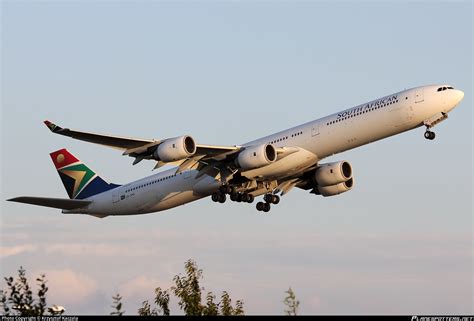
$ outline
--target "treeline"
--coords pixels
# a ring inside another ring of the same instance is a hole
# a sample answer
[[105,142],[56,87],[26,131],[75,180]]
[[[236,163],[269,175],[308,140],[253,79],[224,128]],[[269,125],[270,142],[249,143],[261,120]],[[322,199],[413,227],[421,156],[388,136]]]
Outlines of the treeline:
[[[178,305],[181,311],[188,316],[239,316],[244,315],[244,301],[236,300],[234,305],[229,292],[223,291],[219,298],[211,291],[207,292],[198,282],[203,278],[203,272],[193,260],[188,260],[184,266],[185,271],[184,275],[179,274],[173,277],[174,284],[171,288],[164,290],[157,286],[154,292],[153,301],[145,300],[135,314],[142,316],[171,316],[170,306],[170,299],[173,295],[178,301]],[[65,308],[59,305],[47,306],[47,294],[48,290],[46,276],[41,274],[36,280],[38,289],[35,296],[28,282],[25,269],[21,266],[16,277],[4,277],[6,284],[6,289],[0,291],[0,313],[5,316],[27,316],[60,315],[65,314]],[[291,286],[286,292],[286,296],[283,301],[285,307],[284,312],[288,315],[297,315],[300,302],[296,298]],[[120,293],[112,297],[113,302],[111,315],[120,316],[125,314],[124,307]]]

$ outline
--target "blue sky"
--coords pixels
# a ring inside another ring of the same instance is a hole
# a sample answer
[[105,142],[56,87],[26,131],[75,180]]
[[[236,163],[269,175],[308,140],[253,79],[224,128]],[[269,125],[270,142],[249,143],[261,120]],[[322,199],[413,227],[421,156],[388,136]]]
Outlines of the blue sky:
[[49,152],[65,147],[111,182],[124,183],[150,174],[153,164],[145,161],[132,168],[130,159],[115,150],[51,135],[41,121],[48,119],[70,128],[134,137],[161,138],[190,134],[200,143],[232,145],[242,143],[410,87],[434,83],[448,83],[465,92],[465,99],[436,130],[436,141],[425,141],[422,128],[334,156],[330,160],[349,160],[355,169],[356,187],[351,192],[332,198],[321,198],[296,189],[266,216],[255,211],[254,206],[230,203],[217,205],[206,199],[162,213],[138,216],[97,219],[86,216],[63,216],[55,210],[1,202],[0,270],[2,275],[12,275],[23,264],[32,277],[45,272],[50,280],[50,303],[63,304],[70,313],[109,313],[112,295],[118,291],[124,296],[125,310],[134,314],[142,300],[152,297],[154,286],[168,287],[173,276],[182,271],[184,262],[192,257],[204,271],[203,286],[217,293],[226,289],[234,299],[243,299],[248,314],[283,314],[284,291],[291,285],[301,302],[302,314],[406,314],[473,313],[472,216],[472,2],[463,2],[243,2],[56,2],[2,1],[1,200],[20,195],[67,197],[49,157]]

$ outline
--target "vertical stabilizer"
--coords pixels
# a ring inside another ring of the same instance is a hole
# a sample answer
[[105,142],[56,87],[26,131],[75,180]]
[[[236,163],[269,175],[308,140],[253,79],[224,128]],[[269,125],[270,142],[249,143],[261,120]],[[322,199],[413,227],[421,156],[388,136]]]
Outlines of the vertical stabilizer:
[[115,184],[109,184],[99,176],[92,170],[73,155],[66,149],[61,149],[50,154],[53,162],[68,194],[71,199],[84,199],[92,196],[120,186]]

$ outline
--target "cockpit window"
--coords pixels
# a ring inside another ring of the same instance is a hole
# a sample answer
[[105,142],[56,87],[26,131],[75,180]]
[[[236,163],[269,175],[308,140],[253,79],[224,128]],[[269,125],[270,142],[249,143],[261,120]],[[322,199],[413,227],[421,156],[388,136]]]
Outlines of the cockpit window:
[[449,86],[447,87],[439,87],[437,90],[438,92],[443,91],[449,89],[455,89],[453,87]]

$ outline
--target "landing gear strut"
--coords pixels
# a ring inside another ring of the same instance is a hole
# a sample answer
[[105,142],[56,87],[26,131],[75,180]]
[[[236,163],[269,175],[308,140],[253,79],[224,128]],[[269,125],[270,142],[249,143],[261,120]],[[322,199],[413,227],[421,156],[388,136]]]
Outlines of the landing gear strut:
[[434,132],[431,131],[427,128],[426,132],[424,133],[424,137],[429,140],[434,140],[436,136]]

